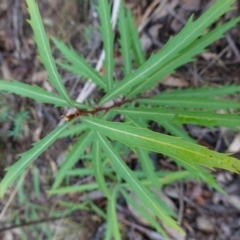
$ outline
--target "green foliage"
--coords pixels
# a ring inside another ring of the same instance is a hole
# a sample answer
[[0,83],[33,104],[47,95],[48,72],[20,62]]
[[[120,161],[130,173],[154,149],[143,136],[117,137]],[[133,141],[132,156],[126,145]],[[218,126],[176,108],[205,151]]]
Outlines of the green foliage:
[[51,51],[49,41],[45,32],[39,11],[39,10],[35,1],[31,0],[26,0],[28,7],[28,9],[30,16],[29,24],[31,25],[34,32],[34,39],[37,45],[39,53],[39,56],[49,76],[49,80],[59,93],[69,104],[73,105],[73,103],[64,86],[60,76],[57,70],[55,62],[51,53]]
[[14,118],[14,125],[12,130],[10,130],[8,135],[11,137],[13,137],[14,140],[19,140],[21,139],[21,135],[24,131],[24,126],[28,117],[29,113],[26,111],[22,111],[18,113],[17,113],[15,117]]
[[[105,239],[121,239],[121,233],[118,226],[117,201],[119,195],[148,221],[150,225],[163,235],[167,236],[162,223],[183,233],[182,229],[174,219],[176,215],[165,203],[154,194],[154,189],[159,191],[164,186],[174,182],[189,179],[204,182],[218,191],[224,193],[211,174],[202,165],[210,169],[220,168],[239,173],[240,169],[240,161],[230,156],[212,151],[202,146],[197,145],[195,139],[191,138],[182,128],[182,124],[194,124],[211,128],[224,126],[234,130],[240,126],[239,115],[236,110],[239,109],[239,103],[233,100],[226,100],[227,95],[232,95],[239,91],[240,87],[235,85],[227,85],[220,88],[178,89],[171,92],[167,91],[148,98],[139,97],[139,93],[143,94],[147,89],[152,87],[166,75],[172,73],[181,65],[192,61],[196,55],[204,51],[209,44],[222,37],[224,33],[239,22],[240,18],[233,19],[210,31],[205,30],[230,8],[234,0],[218,0],[200,17],[194,21],[192,16],[179,34],[171,38],[161,50],[146,60],[138,36],[130,11],[125,9],[121,4],[118,19],[118,28],[120,36],[119,43],[123,61],[123,79],[117,83],[113,77],[114,58],[113,53],[114,36],[110,19],[110,11],[111,7],[107,0],[99,1],[98,9],[105,54],[104,69],[105,73],[103,77],[89,65],[86,60],[59,40],[52,38],[53,42],[69,63],[63,62],[57,63],[62,67],[71,72],[91,79],[99,88],[104,90],[106,94],[100,101],[98,106],[90,106],[86,103],[82,104],[77,103],[70,98],[57,71],[56,65],[51,53],[49,44],[36,3],[31,0],[26,0],[31,18],[30,23],[34,32],[34,38],[39,50],[40,57],[49,75],[49,80],[56,89],[60,95],[50,93],[39,87],[21,83],[15,80],[10,81],[0,80],[0,90],[10,92],[34,99],[39,102],[52,104],[58,106],[79,107],[76,116],[66,116],[70,121],[58,127],[33,146],[30,150],[22,154],[19,160],[7,169],[7,173],[0,184],[0,196],[4,195],[7,189],[23,174],[33,161],[59,138],[68,136],[77,138],[75,144],[69,147],[69,152],[64,161],[60,166],[49,194],[62,194],[78,192],[87,192],[98,189],[102,192],[107,199],[106,214],[90,201],[89,207],[107,221],[107,226]],[[176,172],[167,172],[156,170],[150,155],[154,152],[170,157],[179,166],[183,169]],[[139,160],[141,168],[137,170],[131,170],[124,160],[133,151]],[[79,185],[70,185],[64,180],[84,176],[95,176],[95,181],[90,182]],[[170,135],[158,133],[148,128],[148,121],[154,121],[159,126],[163,127]],[[84,204],[64,203],[68,213],[78,209],[90,209]],[[118,98],[118,103],[107,108],[102,105],[117,96],[123,96],[124,100]],[[39,178],[33,178],[35,194],[39,196]],[[74,167],[80,159],[84,160],[84,168]],[[122,122],[113,121],[119,114],[124,118]],[[137,197],[137,202],[131,199],[132,194]],[[132,65],[138,66],[134,72]],[[147,211],[141,206],[149,206]],[[76,121],[79,115],[82,122]],[[32,215],[37,215],[34,209]],[[90,148],[90,152],[85,151]]]
[[94,69],[87,63],[85,59],[77,54],[73,49],[69,49],[65,44],[55,38],[51,38],[56,47],[60,50],[63,55],[72,65],[62,63],[58,63],[61,67],[73,73],[74,74],[83,76],[85,78],[89,78],[98,85],[102,87],[102,88],[106,90],[106,84],[103,77]]
[[57,138],[60,133],[72,123],[68,122],[59,127],[58,127],[41,140],[38,142],[34,144],[33,148],[32,148],[28,151],[20,155],[21,156],[19,160],[14,164],[11,167],[7,168],[7,173],[4,178],[1,182],[0,187],[0,196],[4,196],[3,195],[8,187],[20,176],[21,176],[26,169],[32,162],[33,161],[45,151],[48,147],[52,145]]
[[[62,97],[47,91],[37,86],[31,86],[27,84],[21,83],[20,81],[12,80],[11,81],[1,80],[0,83],[0,90],[14,93],[24,97],[27,97],[32,98],[39,102],[52,104],[56,106],[67,106],[69,107],[73,105],[69,103],[69,102]],[[77,107],[82,108],[86,108],[86,105],[81,104],[76,102],[73,104]]]
[[157,53],[153,55],[143,64],[135,71],[127,76],[115,86],[112,90],[107,93],[101,101],[102,104],[107,102],[112,99],[122,94],[126,95],[128,93],[136,86],[142,82],[151,75],[158,71],[160,66],[165,64],[170,61],[178,55],[180,51],[182,51],[186,48],[196,39],[203,33],[204,29],[208,27],[218,18],[225,12],[230,10],[230,7],[234,0],[225,0],[227,1],[218,0],[215,4],[204,13],[200,18],[193,22],[193,16],[189,19],[185,26],[179,33],[179,34],[169,40],[167,44]]
[[6,122],[8,122],[10,127],[7,132],[7,136],[3,136],[1,133],[0,136],[4,138],[8,136],[8,137],[12,137],[12,139],[16,141],[20,141],[23,137],[24,135],[28,135],[29,133],[27,126],[27,120],[29,119],[29,115],[28,111],[22,110],[15,114],[11,107],[7,102],[8,101],[2,97],[5,95],[6,97],[6,94],[2,94],[0,96],[0,124]]

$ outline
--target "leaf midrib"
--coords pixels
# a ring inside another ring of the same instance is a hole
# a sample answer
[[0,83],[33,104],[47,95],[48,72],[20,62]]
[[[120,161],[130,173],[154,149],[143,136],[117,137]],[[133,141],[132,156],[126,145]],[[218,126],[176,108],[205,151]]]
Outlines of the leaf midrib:
[[[206,155],[199,153],[195,151],[191,151],[190,149],[180,147],[176,145],[174,145],[167,143],[159,141],[154,140],[150,138],[145,137],[140,135],[137,135],[132,133],[126,132],[109,127],[105,126],[102,125],[95,122],[90,121],[85,118],[84,117],[84,121],[87,121],[91,123],[89,124],[93,124],[99,127],[107,129],[120,133],[124,135],[127,135],[144,139],[155,143],[159,143],[166,146],[176,148],[182,151],[188,151],[189,153],[198,154],[200,156],[207,156],[208,158],[208,155]],[[187,141],[186,144],[189,144]],[[169,153],[168,155],[170,156]]]

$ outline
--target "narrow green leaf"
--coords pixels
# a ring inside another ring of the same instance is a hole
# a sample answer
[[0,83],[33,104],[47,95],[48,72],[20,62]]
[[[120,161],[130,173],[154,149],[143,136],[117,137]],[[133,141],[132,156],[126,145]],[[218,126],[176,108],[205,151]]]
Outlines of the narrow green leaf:
[[160,125],[172,135],[177,137],[181,137],[184,140],[192,143],[196,143],[196,141],[191,137],[187,134],[187,132],[180,128],[182,127],[176,124],[170,123],[172,122],[161,121]]
[[110,202],[111,200],[111,194],[109,190],[105,181],[103,169],[102,157],[100,147],[99,142],[97,139],[94,143],[93,152],[93,158],[92,165],[94,172],[95,177],[97,182],[99,186],[99,188],[109,200]]
[[154,170],[153,160],[149,157],[149,152],[144,149],[137,148],[136,151],[139,160],[141,164],[141,166],[144,172],[149,179],[151,179],[153,186],[158,187],[159,187],[159,183],[158,178]]
[[[76,168],[78,169],[73,169],[68,171],[67,174],[69,176],[76,176],[80,177],[87,176],[94,176],[94,172],[92,168],[80,168],[82,169]],[[103,174],[105,175],[109,175],[109,174],[113,173],[114,170],[111,168],[106,168],[108,167],[104,168]],[[91,159],[92,161],[92,158]]]
[[[221,109],[239,109],[240,107],[240,103],[235,101],[222,100],[218,99],[214,99],[199,97],[181,97],[183,96],[177,97],[173,97],[165,98],[167,97],[162,98],[157,96],[156,97],[145,99],[139,99],[137,102],[149,104],[156,107],[166,107],[170,108],[171,107],[185,109],[185,108],[194,109],[206,109],[210,110]],[[214,93],[214,89],[212,93],[213,95]]]
[[38,168],[34,167],[33,166],[32,173],[33,186],[34,192],[36,197],[39,198],[40,196],[40,186],[39,173]]
[[115,109],[113,111],[124,115],[137,118],[137,117],[156,121],[161,124],[161,122],[170,121],[173,123],[178,124],[188,123],[200,125],[210,127],[224,126],[232,129],[236,129],[239,125],[240,127],[239,115],[235,114],[218,114],[213,112],[191,111],[185,111],[176,109],[172,110],[173,109],[153,108],[144,108],[143,107],[139,108]]
[[155,97],[158,99],[167,99],[176,98],[180,99],[182,98],[186,98],[190,99],[199,98],[214,99],[217,97],[224,96],[232,94],[237,94],[235,93],[240,92],[240,86],[234,84],[230,85],[226,85],[219,87],[215,87],[205,86],[198,88],[192,88],[184,89],[180,88],[172,91],[165,91]]
[[208,170],[203,167],[198,165],[194,165],[194,167],[186,163],[187,162],[179,161],[178,159],[174,158],[173,159],[179,166],[184,167],[187,171],[188,169],[189,174],[191,174],[191,178],[193,178],[198,181],[201,182],[207,183],[208,185],[209,186],[213,188],[219,192],[223,194],[225,194],[225,192],[219,185],[215,179],[215,177],[211,175],[211,174]]
[[[161,208],[161,206],[155,196],[146,188],[140,182],[126,164],[121,158],[115,150],[109,143],[106,138],[99,133],[97,133],[101,146],[106,153],[109,157],[117,173],[127,182],[131,189],[132,189],[142,202],[144,204],[149,207],[154,214],[158,217],[166,224],[180,232],[184,232],[183,231],[177,224],[168,214],[165,209]],[[83,120],[88,124],[86,120],[87,119]]]
[[102,217],[104,219],[108,218],[107,217],[104,211],[91,201],[89,203],[91,210],[92,210],[98,214],[98,216]]
[[18,195],[18,201],[21,203],[25,202],[24,203],[28,202],[28,197],[27,197],[25,192],[24,189],[24,181],[26,174],[22,174],[22,175],[17,183],[17,187],[16,187]]
[[[19,95],[25,97],[31,98],[39,102],[44,103],[54,104],[56,106],[66,106],[71,107],[72,105],[64,99],[64,98],[53,93],[48,92],[45,90],[37,86],[32,86],[28,84],[26,84],[16,80],[6,81],[8,80],[0,80],[0,91],[6,91],[14,93]],[[77,107],[82,108],[86,108],[85,104],[81,104],[76,102],[73,104]]]
[[58,135],[66,129],[73,122],[68,122],[58,127],[42,139],[33,145],[32,149],[20,155],[21,156],[19,160],[10,167],[6,169],[8,171],[7,172],[0,184],[0,196],[1,198],[5,194],[6,190],[15,180],[19,178],[25,169],[39,156],[50,146],[51,146],[58,137]]
[[158,69],[169,61],[174,59],[179,53],[182,50],[192,43],[196,39],[202,34],[203,30],[209,26],[218,18],[223,14],[231,9],[231,4],[236,0],[217,0],[204,14],[195,21],[193,21],[193,17],[190,17],[184,28],[174,37],[170,38],[166,45],[157,53],[153,55],[133,73],[125,77],[122,81],[115,85],[112,91],[108,92],[101,101],[101,105],[116,97],[122,94],[125,94],[131,91],[133,87],[139,84],[151,75],[155,73]]
[[130,30],[131,40],[133,51],[136,59],[137,65],[138,67],[142,65],[146,60],[145,54],[142,48],[140,40],[138,31],[134,23],[134,21],[130,10],[127,10],[127,14],[128,22]]
[[52,188],[53,190],[57,188],[59,186],[66,175],[68,170],[72,168],[76,162],[77,161],[78,161],[81,154],[83,154],[86,148],[89,144],[93,137],[93,133],[92,131],[88,131],[78,138],[78,140],[71,151],[70,151],[65,160],[60,167],[55,178],[54,184],[53,184]]
[[[161,173],[157,172],[157,175],[159,175],[159,177],[158,181],[161,186],[168,185],[173,182],[176,181],[188,179],[193,179],[193,178],[192,174],[187,171],[178,171],[180,172],[176,172],[170,173],[172,172],[167,172]],[[97,190],[98,188],[98,184],[96,183],[87,183],[89,184],[85,184],[76,186],[71,186],[63,187],[53,190],[49,190],[48,193],[51,194],[66,194],[77,193],[87,191]],[[151,180],[147,179],[142,179],[144,180],[140,180],[141,184],[146,187],[152,187],[153,185]],[[135,176],[139,178],[145,176],[142,172],[132,172]],[[126,183],[120,183],[118,184],[122,187],[129,188],[129,190],[131,190],[131,186],[130,186]]]
[[240,161],[235,158],[219,153],[207,149],[207,148],[184,141],[179,138],[153,132],[149,130],[130,126],[124,123],[119,123],[104,121],[98,119],[87,117],[82,117],[82,121],[92,129],[101,133],[111,138],[112,139],[117,140],[129,146],[133,149],[137,147],[147,149],[154,152],[159,152],[180,160],[181,161],[185,162],[194,167],[195,164],[199,164],[211,168],[220,168],[228,170],[234,172],[240,172]]
[[[114,240],[120,240],[122,239],[119,231],[118,222],[117,214],[116,210],[117,192],[117,188],[114,188],[112,194],[111,200],[108,200],[107,211],[107,229],[109,230],[106,230],[107,235],[109,235],[108,231],[109,232],[110,232],[113,237]],[[111,229],[108,229],[109,228]]]
[[76,123],[78,124],[72,125],[67,129],[62,132],[59,136],[59,138],[70,137],[72,137],[78,135],[83,132],[83,131],[87,129],[87,126],[86,125],[81,123]]
[[88,210],[87,206],[86,208],[87,202],[87,201],[82,202],[84,203],[76,203],[65,201],[61,201],[60,200],[59,205],[63,206],[67,208],[72,208],[72,211],[80,209],[83,210]]
[[[158,180],[162,187],[166,185],[169,185],[177,181],[183,181],[188,179],[192,179],[192,174],[185,170],[182,171],[173,172],[169,172],[166,174],[167,175],[162,177]],[[150,181],[147,179],[145,180],[143,180],[142,183],[143,184],[146,186],[152,186]]]
[[120,34],[120,38],[119,42],[120,42],[122,56],[123,62],[123,68],[124,76],[127,76],[132,70],[132,65],[131,46],[131,35],[132,33],[130,32],[128,19],[126,16],[126,12],[123,5],[123,1],[121,1],[118,18],[118,26]]
[[[154,86],[155,83],[159,81],[164,79],[163,77],[174,72],[177,68],[189,62],[195,61],[193,57],[200,53],[204,52],[206,47],[215,41],[223,37],[223,34],[231,28],[235,26],[240,20],[240,17],[233,19],[228,22],[224,24],[219,26],[210,32],[199,38],[194,40],[191,44],[179,52],[179,54],[165,64],[161,66],[155,73],[151,74],[147,80],[139,84],[129,93],[128,97],[132,97]],[[204,97],[206,93],[210,93],[210,89],[203,92],[200,96]],[[189,96],[187,94],[188,90],[184,96]],[[218,91],[222,91],[219,88]],[[196,95],[192,95],[195,97]]]
[[40,57],[41,60],[49,76],[49,80],[63,98],[71,105],[73,105],[73,103],[66,90],[64,86],[61,78],[57,70],[55,62],[51,53],[51,51],[49,41],[46,35],[44,28],[39,11],[37,4],[35,0],[26,0],[28,6],[28,10],[30,15],[29,25],[30,24],[34,32],[34,39],[37,45]]
[[68,194],[72,193],[81,192],[90,191],[98,189],[98,184],[96,183],[87,183],[89,184],[84,184],[77,186],[78,185],[74,186],[62,187],[63,188],[52,189],[47,191],[49,195],[58,194],[56,195],[63,194]]
[[75,177],[77,177],[81,178],[79,177],[90,176],[94,176],[94,174],[93,169],[87,168],[76,168],[78,169],[73,169],[68,171],[66,174],[68,176],[73,177],[71,176]]
[[[151,179],[153,186],[158,187],[159,185],[158,177],[155,172],[154,170],[154,166],[153,161],[150,157],[149,155],[149,151],[147,151],[144,149],[138,148],[134,150],[137,152],[138,158],[141,164],[141,166],[144,172],[149,179]],[[128,118],[132,121],[133,125],[133,126],[138,127],[145,128],[147,127],[147,123],[144,119],[140,119],[141,123],[137,122],[134,118]]]
[[106,83],[104,82],[104,78],[93,68],[87,63],[85,59],[75,52],[72,48],[68,48],[64,43],[52,37],[51,39],[57,48],[59,50],[60,50],[63,55],[72,65],[66,64],[59,62],[58,65],[74,74],[82,76],[85,78],[89,78],[96,84],[102,88],[106,90]]
[[96,76],[94,79],[93,76],[89,77],[87,77],[87,74],[83,74],[80,69],[79,66],[75,65],[70,65],[65,63],[57,62],[58,65],[62,68],[73,74],[78,75],[76,76],[81,76],[85,78],[90,78],[98,87],[103,89],[106,90],[106,82],[105,84],[104,79],[100,74],[98,79]]
[[107,86],[108,90],[112,89],[113,83],[113,78],[114,58],[113,50],[114,36],[112,26],[110,19],[111,19],[110,12],[111,7],[108,1],[109,0],[100,0],[102,1],[98,1],[98,11],[101,24],[99,28],[103,39],[103,43],[104,47],[105,55],[104,65],[106,74]]

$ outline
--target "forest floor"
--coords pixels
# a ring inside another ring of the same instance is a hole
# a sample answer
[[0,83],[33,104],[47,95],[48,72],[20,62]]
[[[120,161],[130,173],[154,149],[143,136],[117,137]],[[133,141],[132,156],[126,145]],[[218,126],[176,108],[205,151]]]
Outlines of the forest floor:
[[[102,239],[105,222],[99,217],[94,219],[91,214],[78,210],[73,214],[63,218],[59,217],[54,219],[49,216],[49,212],[54,209],[60,200],[80,200],[76,193],[68,196],[63,195],[55,197],[47,195],[46,191],[51,187],[53,177],[68,148],[71,144],[71,139],[58,140],[53,146],[37,159],[25,177],[24,186],[20,190],[14,187],[8,190],[6,196],[0,200],[0,239],[50,239],[48,234],[55,234],[55,239]],[[195,181],[187,181],[168,186],[163,191],[164,199],[175,207],[181,226],[185,229],[187,236],[180,236],[168,228],[171,239],[181,240],[185,239],[194,240],[240,240],[240,175],[221,170],[214,173],[218,182],[228,194],[224,195],[217,192],[206,185]],[[4,175],[4,169],[16,161],[19,154],[28,150],[33,142],[38,141],[57,126],[61,120],[61,115],[66,113],[67,109],[61,108],[54,108],[50,105],[38,103],[30,99],[20,97],[14,94],[0,94],[0,181]],[[38,85],[51,92],[53,88],[47,80],[47,74],[37,56],[37,49],[32,37],[32,31],[26,20],[29,18],[24,0],[0,0],[0,79],[15,79],[33,85]],[[67,1],[61,0],[37,0],[47,34],[61,40],[70,45],[95,67],[102,49],[102,40],[98,30],[98,19],[92,1],[84,0]],[[239,26],[226,33],[226,37],[213,43],[206,52],[197,57],[195,62],[183,66],[159,83],[159,89],[197,87],[205,85],[217,87],[227,84],[240,84],[240,30]],[[139,28],[143,48],[148,56],[161,48],[171,35],[177,34],[186,22],[190,15],[194,13],[196,17],[201,15],[213,1],[205,0],[128,0],[125,5],[132,10],[136,24]],[[189,126],[188,130],[197,135],[199,144],[223,153],[231,148],[236,150],[235,157],[240,158],[240,134],[223,128],[209,129],[193,126]],[[123,239],[139,240],[144,239],[164,239],[148,226],[144,222],[141,218],[137,218],[132,210],[126,209],[127,214],[131,216],[128,220],[121,214]],[[76,99],[86,81],[65,71],[59,70],[63,80],[71,96]],[[228,21],[231,17],[239,15],[239,9],[236,1],[236,8],[222,17],[219,22]],[[93,197],[100,207],[105,207],[103,199],[97,199],[96,195],[90,193],[89,198]],[[32,192],[35,181],[40,181],[40,187],[38,195]],[[116,64],[120,66],[119,51],[115,50]],[[59,59],[59,54],[52,44],[52,51],[55,58]],[[171,168],[171,162],[161,163],[166,168]],[[94,90],[95,99],[102,94]],[[36,206],[35,211],[31,211],[31,206]],[[38,180],[34,176],[38,174]],[[179,196],[177,190],[181,192]]]

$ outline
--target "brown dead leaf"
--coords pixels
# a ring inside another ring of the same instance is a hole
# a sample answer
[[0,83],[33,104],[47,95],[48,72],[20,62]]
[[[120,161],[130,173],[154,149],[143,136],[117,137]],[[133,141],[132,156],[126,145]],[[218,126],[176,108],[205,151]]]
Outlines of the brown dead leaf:
[[161,81],[161,84],[165,86],[176,87],[188,87],[189,85],[189,83],[183,78],[184,77],[178,76],[169,75],[165,77],[163,81]]
[[240,133],[238,133],[234,138],[232,142],[229,146],[227,150],[228,153],[235,153],[240,151]]
[[226,196],[226,201],[231,205],[237,209],[240,210],[240,197],[237,195],[230,195]]
[[152,42],[150,38],[147,34],[143,33],[141,36],[141,37],[140,41],[141,39],[141,44],[144,51],[145,52],[147,52],[150,47],[152,46]]
[[4,46],[6,51],[13,51],[15,48],[15,41],[14,43],[15,36],[14,31],[10,29],[8,29],[5,31],[4,38]]
[[44,70],[43,71],[37,72],[33,74],[32,78],[32,82],[35,83],[40,83],[46,80],[48,76],[47,72]]
[[47,91],[52,92],[53,92],[54,88],[51,86],[53,85],[49,85],[51,84],[47,81],[44,81],[43,84],[43,86]]
[[206,60],[209,61],[210,60],[217,59],[217,55],[218,54],[209,52],[205,52],[200,55]]
[[164,224],[163,223],[164,228],[166,231],[171,237],[171,239],[176,240],[184,240],[186,239],[186,235],[185,237],[182,233],[180,233],[172,228],[169,227]]
[[40,138],[42,131],[42,126],[38,127],[34,130],[33,134],[33,138],[32,136],[34,142],[36,142],[40,140]]
[[166,1],[161,1],[161,4],[156,8],[154,12],[154,16],[153,20],[156,21],[159,19],[164,17],[168,15],[169,14],[169,10],[173,10],[172,11],[175,9],[179,2],[179,0],[175,0],[168,2],[170,1],[164,0]]
[[204,232],[213,233],[215,231],[215,227],[216,227],[214,223],[211,221],[210,220],[208,217],[204,216],[201,216],[197,218],[197,225],[198,229],[204,231]]
[[2,75],[4,79],[8,80],[12,79],[12,76],[10,70],[6,61],[3,61],[2,65],[1,66]]

